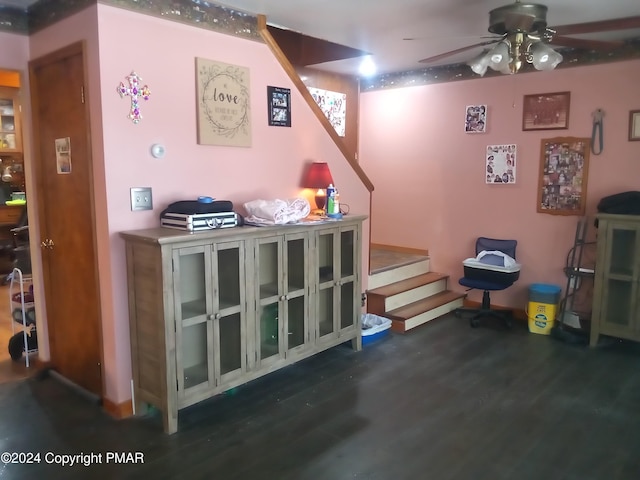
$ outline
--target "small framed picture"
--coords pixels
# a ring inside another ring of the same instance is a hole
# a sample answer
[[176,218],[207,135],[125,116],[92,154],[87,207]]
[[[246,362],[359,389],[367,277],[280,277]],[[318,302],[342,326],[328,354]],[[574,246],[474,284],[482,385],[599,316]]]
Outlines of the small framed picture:
[[472,105],[466,107],[465,128],[465,133],[482,133],[486,132],[487,112],[487,105]]
[[502,145],[488,145],[486,152],[486,166],[485,170],[486,178],[485,184],[496,184],[503,185],[516,183],[516,158],[517,148],[516,144],[504,144]]
[[71,158],[70,143],[70,137],[64,137],[55,139],[56,161],[56,169],[58,174],[70,174],[72,170]]
[[291,127],[291,90],[287,88],[268,86],[268,118],[270,126],[276,126]]
[[522,131],[541,130],[568,129],[569,124],[570,102],[570,92],[557,92],[551,93],[525,95],[523,103],[523,120]]
[[640,141],[640,110],[634,110],[630,112],[629,121],[629,141]]

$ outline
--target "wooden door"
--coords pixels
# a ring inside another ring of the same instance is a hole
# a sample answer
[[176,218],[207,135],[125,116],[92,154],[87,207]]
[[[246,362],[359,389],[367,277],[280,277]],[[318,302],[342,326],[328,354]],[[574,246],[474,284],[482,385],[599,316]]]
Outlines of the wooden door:
[[85,86],[84,44],[78,43],[32,61],[29,65],[33,113],[35,173],[37,187],[39,224],[46,308],[52,367],[62,375],[83,388],[101,397],[103,392],[101,358],[101,321],[95,245],[95,225],[94,218],[88,98]]

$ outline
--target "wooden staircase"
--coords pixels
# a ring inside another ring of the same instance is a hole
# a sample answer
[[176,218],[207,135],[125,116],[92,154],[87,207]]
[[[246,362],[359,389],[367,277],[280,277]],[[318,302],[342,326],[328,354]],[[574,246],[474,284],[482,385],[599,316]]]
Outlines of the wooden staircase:
[[394,253],[392,260],[399,263],[377,268],[372,264],[372,272],[369,277],[369,289],[367,293],[367,311],[392,320],[392,331],[403,333],[462,306],[465,294],[448,290],[448,275],[433,272],[429,272],[429,257],[425,255],[407,255],[403,261],[400,254]]

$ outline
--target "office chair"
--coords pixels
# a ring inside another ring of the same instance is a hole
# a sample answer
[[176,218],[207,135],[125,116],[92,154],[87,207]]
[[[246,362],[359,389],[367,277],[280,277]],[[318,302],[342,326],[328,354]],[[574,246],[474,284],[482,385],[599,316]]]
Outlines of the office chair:
[[454,311],[456,316],[461,317],[466,314],[471,314],[470,321],[471,327],[477,327],[482,318],[491,317],[501,320],[508,327],[512,325],[513,312],[509,310],[499,310],[491,308],[490,291],[504,290],[509,287],[518,279],[520,266],[517,264],[505,267],[504,258],[496,254],[483,254],[482,259],[476,260],[482,252],[500,251],[515,260],[517,241],[496,239],[484,237],[478,237],[475,248],[476,254],[476,259],[468,259],[464,262],[464,276],[459,279],[459,285],[466,286],[468,290],[475,289],[483,290],[483,296],[481,308],[460,307]]

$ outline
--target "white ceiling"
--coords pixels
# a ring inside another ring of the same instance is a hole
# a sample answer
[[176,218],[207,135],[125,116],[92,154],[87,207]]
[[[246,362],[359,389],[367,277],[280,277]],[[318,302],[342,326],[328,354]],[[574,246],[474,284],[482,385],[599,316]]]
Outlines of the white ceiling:
[[[425,68],[418,60],[486,40],[490,10],[511,3],[509,0],[224,0],[218,3],[255,15],[264,13],[269,24],[372,53],[379,74]],[[548,27],[640,15],[640,0],[550,0],[543,3],[549,7],[547,18]],[[357,75],[360,59],[350,59],[317,66],[325,70]],[[576,37],[602,40],[640,37],[640,29],[585,35]],[[464,62],[479,54],[482,46],[428,65],[439,65]],[[0,5],[26,6],[36,0],[0,0]]]
[[[512,2],[508,0],[253,0],[222,0],[223,4],[254,14],[266,14],[267,23],[372,53],[380,73],[426,68],[419,60],[451,50],[483,41],[488,32],[490,10]],[[547,18],[548,26],[571,24],[640,15],[640,0],[550,0],[543,3],[549,7]],[[357,74],[360,59],[351,59],[322,65],[323,69],[342,73]],[[612,32],[580,36],[575,38],[605,39],[640,37],[640,29],[633,31]],[[438,65],[465,62],[481,52],[482,46],[431,64]]]

